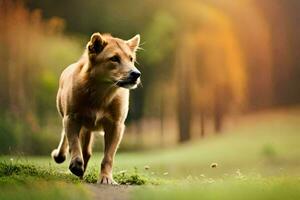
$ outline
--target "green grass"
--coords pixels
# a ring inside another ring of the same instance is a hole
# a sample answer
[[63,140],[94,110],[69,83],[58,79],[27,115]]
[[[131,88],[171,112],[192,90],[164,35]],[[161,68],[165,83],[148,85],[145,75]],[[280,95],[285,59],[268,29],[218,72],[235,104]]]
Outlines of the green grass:
[[38,180],[33,180],[21,185],[17,184],[11,185],[1,185],[0,190],[0,199],[7,200],[20,200],[18,199],[27,200],[37,200],[44,199],[42,200],[64,199],[70,199],[74,200],[91,199],[89,193],[83,185],[75,184],[69,184],[61,181],[57,182],[49,181]]
[[181,184],[157,186],[155,187],[145,187],[137,189],[132,197],[137,200],[160,199],[168,200],[187,199],[216,200],[214,199],[231,200],[235,199],[252,200],[295,200],[300,199],[300,180],[295,178],[280,178],[249,178],[242,180],[238,180],[230,178],[217,180],[209,179],[200,181],[200,180],[187,183],[183,181]]
[[[119,153],[116,158],[114,171],[116,180],[123,184],[130,184],[145,185],[131,190],[131,198],[140,200],[147,199],[300,199],[300,150],[299,146],[300,136],[300,109],[295,110],[279,111],[254,115],[238,122],[238,126],[232,128],[218,136],[210,136],[203,140],[200,140],[169,149],[143,152],[127,153]],[[96,153],[92,158],[84,180],[82,181],[70,174],[68,170],[68,161],[61,165],[55,164],[49,157],[32,157],[16,156],[12,157],[6,156],[0,157],[0,195],[0,199],[19,199],[20,195],[26,191],[28,187],[32,188],[27,194],[32,195],[30,199],[53,195],[64,199],[73,198],[68,196],[58,196],[66,195],[58,185],[62,184],[71,190],[73,195],[83,193],[83,199],[89,199],[91,196],[84,183],[95,183],[98,177],[102,154]],[[218,163],[216,168],[211,167],[211,163]],[[41,188],[36,194],[34,188]],[[20,192],[13,193],[15,187]]]
[[59,172],[51,168],[39,167],[26,162],[16,161],[3,159],[5,160],[0,162],[0,199],[16,200],[20,199],[27,200],[38,200],[43,199],[47,200],[54,199],[90,199],[90,194],[80,182],[78,179],[68,174]]
[[[97,170],[90,170],[85,176],[83,180],[76,177],[69,172],[64,172],[56,170],[54,167],[44,167],[36,165],[31,164],[27,161],[14,161],[13,159],[9,161],[0,161],[0,185],[11,184],[15,183],[16,184],[24,183],[25,184],[30,180],[36,180],[59,181],[64,181],[68,183],[96,183],[98,178]],[[114,178],[119,184],[128,185],[158,184],[157,180],[151,178],[145,174],[139,173],[136,168],[131,171],[119,171],[114,174]]]

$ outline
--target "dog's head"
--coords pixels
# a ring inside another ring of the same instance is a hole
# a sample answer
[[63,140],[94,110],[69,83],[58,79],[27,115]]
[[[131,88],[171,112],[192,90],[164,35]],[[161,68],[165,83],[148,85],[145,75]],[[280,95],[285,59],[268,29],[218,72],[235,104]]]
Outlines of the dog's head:
[[138,35],[134,36],[133,38],[126,41],[106,34],[102,35],[99,33],[94,33],[91,38],[87,45],[88,56],[90,63],[90,71],[93,75],[99,82],[103,82],[110,83],[114,85],[119,87],[123,87],[129,89],[133,89],[137,87],[140,82],[140,78],[141,74],[139,70],[134,65],[136,58],[136,52],[139,46],[140,40],[140,36]]

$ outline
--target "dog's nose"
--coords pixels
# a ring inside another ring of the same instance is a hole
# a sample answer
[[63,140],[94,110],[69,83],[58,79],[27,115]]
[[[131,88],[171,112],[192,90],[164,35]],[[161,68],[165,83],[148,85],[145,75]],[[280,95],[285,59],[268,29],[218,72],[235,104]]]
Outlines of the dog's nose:
[[130,76],[135,79],[138,79],[141,75],[142,74],[138,71],[132,71],[131,73],[130,71]]

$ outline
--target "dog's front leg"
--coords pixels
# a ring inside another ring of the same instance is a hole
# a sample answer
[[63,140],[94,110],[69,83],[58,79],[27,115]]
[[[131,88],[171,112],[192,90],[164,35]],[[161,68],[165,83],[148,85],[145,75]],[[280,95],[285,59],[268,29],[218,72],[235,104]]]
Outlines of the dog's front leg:
[[77,176],[82,177],[84,172],[84,165],[82,156],[82,152],[80,144],[79,135],[81,127],[81,124],[77,121],[71,116],[65,116],[63,119],[63,123],[65,131],[68,140],[70,153],[71,155],[71,161],[69,167],[70,171]]
[[104,157],[101,164],[101,169],[100,178],[98,182],[102,184],[118,184],[113,180],[112,171],[114,157],[120,142],[122,138],[125,126],[123,122],[109,122],[107,123],[103,123],[105,124],[103,128],[104,128],[105,133],[104,137],[105,141],[104,153]]

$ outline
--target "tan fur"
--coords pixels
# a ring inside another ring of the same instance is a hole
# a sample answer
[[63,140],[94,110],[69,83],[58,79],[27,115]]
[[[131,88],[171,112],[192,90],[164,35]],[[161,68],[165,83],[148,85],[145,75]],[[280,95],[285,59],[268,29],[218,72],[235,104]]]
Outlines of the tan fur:
[[57,149],[53,150],[52,156],[57,163],[61,163],[65,160],[68,149],[68,147],[71,155],[71,160],[69,168],[75,175],[82,177],[92,153],[92,131],[103,130],[105,133],[104,137],[105,141],[104,156],[101,166],[101,170],[99,182],[106,184],[113,184],[115,183],[112,177],[112,169],[114,157],[124,131],[124,122],[127,116],[129,100],[129,89],[134,89],[140,83],[139,75],[133,79],[132,72],[140,73],[134,66],[135,54],[139,44],[139,35],[138,35],[127,41],[107,35],[102,35],[98,33],[94,33],[91,38],[83,55],[79,61],[67,67],[63,72],[60,78],[59,87],[57,95],[57,107],[62,119],[63,128],[61,136],[61,140]]

